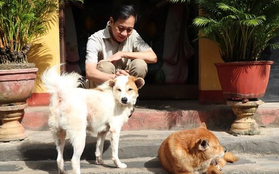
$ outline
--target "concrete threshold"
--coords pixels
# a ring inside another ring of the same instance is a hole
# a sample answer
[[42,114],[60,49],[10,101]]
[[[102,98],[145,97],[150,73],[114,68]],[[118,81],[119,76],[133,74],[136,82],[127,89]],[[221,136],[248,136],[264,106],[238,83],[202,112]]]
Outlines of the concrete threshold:
[[[226,105],[201,105],[198,101],[180,100],[145,100],[143,101],[138,101],[135,111],[127,123],[123,126],[123,130],[173,130],[197,127],[201,122],[205,122],[210,130],[217,130],[228,131],[236,117],[230,107]],[[49,111],[47,106],[39,106],[35,107],[29,107],[25,110],[25,114],[22,123],[26,129],[35,130],[47,130],[48,128],[47,123]],[[257,122],[260,127],[279,127],[279,102],[275,102],[273,103],[265,103],[260,105],[253,117]]]

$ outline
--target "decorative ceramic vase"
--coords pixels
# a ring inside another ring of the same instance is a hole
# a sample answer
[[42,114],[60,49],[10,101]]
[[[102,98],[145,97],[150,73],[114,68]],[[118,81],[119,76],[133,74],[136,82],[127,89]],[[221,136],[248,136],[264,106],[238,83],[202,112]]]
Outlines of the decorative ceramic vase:
[[24,127],[20,123],[20,121],[24,115],[24,109],[27,107],[26,100],[31,96],[33,89],[35,83],[36,75],[38,68],[31,68],[27,69],[20,69],[4,70],[0,70],[0,141],[6,141],[21,140],[26,137]]
[[24,114],[24,110],[27,106],[27,104],[25,103],[23,104],[19,104],[11,106],[0,106],[0,119],[1,121],[0,126],[0,141],[7,141],[22,140],[26,138],[25,131],[24,127],[20,124],[20,120],[21,120]]

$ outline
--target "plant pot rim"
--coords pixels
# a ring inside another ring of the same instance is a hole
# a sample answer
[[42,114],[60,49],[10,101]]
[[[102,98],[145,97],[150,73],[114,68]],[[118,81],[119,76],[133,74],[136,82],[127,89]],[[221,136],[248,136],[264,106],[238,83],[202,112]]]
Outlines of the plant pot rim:
[[270,65],[274,64],[274,61],[268,60],[266,61],[247,61],[231,62],[215,63],[214,62],[215,66],[231,66],[240,65],[238,66],[245,65]]
[[21,69],[14,69],[4,70],[0,70],[0,74],[5,74],[10,73],[15,74],[16,73],[20,73],[33,72],[37,72],[38,70],[38,68],[25,68]]

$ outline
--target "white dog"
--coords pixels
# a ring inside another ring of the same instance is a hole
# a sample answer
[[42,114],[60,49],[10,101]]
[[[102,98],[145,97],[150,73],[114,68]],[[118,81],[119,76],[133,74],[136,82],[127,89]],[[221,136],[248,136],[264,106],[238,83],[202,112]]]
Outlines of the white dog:
[[100,86],[94,89],[89,89],[77,88],[81,83],[79,74],[75,73],[65,73],[60,76],[53,67],[45,71],[42,76],[42,81],[47,89],[51,94],[50,107],[49,126],[53,134],[58,154],[57,159],[58,173],[66,173],[64,167],[63,150],[64,148],[66,135],[68,136],[73,147],[74,152],[71,160],[73,170],[76,174],[80,174],[80,158],[85,146],[86,132],[97,133],[97,140],[95,156],[96,156],[96,164],[103,164],[102,157],[104,141],[107,132],[111,132],[112,160],[118,168],[126,168],[127,166],[118,159],[118,149],[120,133],[123,124],[127,122],[129,117],[132,113],[138,96],[138,90],[145,84],[144,79],[131,76],[120,76],[113,80],[109,80]]

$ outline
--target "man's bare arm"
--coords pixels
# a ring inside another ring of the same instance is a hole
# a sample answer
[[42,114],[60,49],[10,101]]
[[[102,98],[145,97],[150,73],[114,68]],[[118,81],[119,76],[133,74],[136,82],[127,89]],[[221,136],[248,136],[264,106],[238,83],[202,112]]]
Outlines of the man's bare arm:
[[151,49],[147,50],[149,51],[137,52],[132,52],[120,51],[116,53],[106,60],[113,62],[115,62],[121,59],[121,58],[136,59],[142,59],[147,63],[156,63],[157,61],[157,57],[153,50]]

